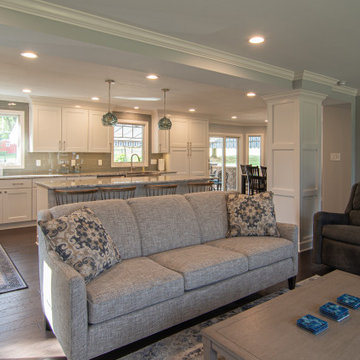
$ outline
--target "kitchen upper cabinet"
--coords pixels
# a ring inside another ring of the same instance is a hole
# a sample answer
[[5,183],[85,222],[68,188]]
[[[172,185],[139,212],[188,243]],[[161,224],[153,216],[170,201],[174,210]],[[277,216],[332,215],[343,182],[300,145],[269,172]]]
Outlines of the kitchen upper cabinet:
[[168,171],[175,171],[179,174],[184,175],[207,175],[208,171],[208,122],[203,120],[197,120],[182,118],[174,118],[172,121],[173,125],[170,131],[170,152],[168,160]]
[[88,152],[111,152],[110,143],[110,132],[111,126],[104,126],[102,123],[102,117],[104,114],[104,112],[89,110],[89,143]]
[[62,151],[69,152],[86,152],[88,149],[88,138],[89,116],[89,111],[84,109],[66,108],[62,108]]
[[33,114],[30,127],[30,138],[31,136],[30,147],[31,151],[36,152],[56,152],[61,151],[62,145],[62,138],[61,134],[62,128],[62,111],[61,107],[51,106],[33,105]]

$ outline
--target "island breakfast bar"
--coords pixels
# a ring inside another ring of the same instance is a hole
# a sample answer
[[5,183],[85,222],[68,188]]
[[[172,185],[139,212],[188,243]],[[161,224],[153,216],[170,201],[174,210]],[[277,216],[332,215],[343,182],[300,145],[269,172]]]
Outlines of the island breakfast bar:
[[[199,182],[211,180],[211,177],[207,176],[189,176],[172,174],[170,175],[150,176],[132,177],[121,177],[81,178],[69,180],[58,179],[44,180],[40,180],[36,182],[37,186],[37,211],[44,209],[50,208],[56,205],[54,190],[71,190],[104,188],[119,187],[136,186],[135,197],[146,196],[144,185],[149,184],[178,184],[176,194],[183,194],[188,192],[188,188],[187,184],[190,182]],[[100,199],[99,195],[96,199]]]

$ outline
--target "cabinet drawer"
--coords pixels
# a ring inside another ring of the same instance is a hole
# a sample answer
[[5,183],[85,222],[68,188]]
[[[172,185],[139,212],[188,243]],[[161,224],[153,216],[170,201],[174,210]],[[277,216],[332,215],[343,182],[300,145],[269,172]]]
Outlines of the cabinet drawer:
[[31,188],[32,186],[32,180],[30,179],[15,179],[11,180],[0,180],[0,189],[9,188],[7,189],[18,188]]

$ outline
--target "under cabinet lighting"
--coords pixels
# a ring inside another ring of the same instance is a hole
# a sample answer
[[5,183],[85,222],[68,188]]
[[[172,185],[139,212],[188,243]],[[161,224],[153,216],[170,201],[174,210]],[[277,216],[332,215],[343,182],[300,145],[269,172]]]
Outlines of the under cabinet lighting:
[[234,119],[237,119],[237,116],[233,116],[230,118]]
[[195,112],[197,110],[195,108],[191,108],[187,111],[191,112]]
[[255,97],[256,95],[256,93],[254,92],[248,92],[246,95],[249,97]]
[[139,109],[139,106],[134,106],[134,109],[137,110]]
[[21,92],[26,93],[31,93],[31,89],[28,89],[26,88],[21,90],[23,91]]
[[9,101],[8,106],[14,106],[17,104],[13,102],[10,102]]
[[95,96],[91,98],[91,100],[96,101],[100,100],[100,98]]

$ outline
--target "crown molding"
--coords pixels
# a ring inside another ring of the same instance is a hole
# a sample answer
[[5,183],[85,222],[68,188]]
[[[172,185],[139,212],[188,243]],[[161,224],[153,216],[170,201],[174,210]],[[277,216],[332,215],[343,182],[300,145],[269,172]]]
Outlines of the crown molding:
[[314,82],[322,85],[329,86],[331,87],[332,91],[348,95],[355,96],[359,94],[358,89],[342,85],[338,85],[338,83],[339,79],[312,72],[305,70],[304,71],[296,73],[294,77],[294,80],[305,80]]
[[241,68],[258,72],[292,81],[294,78],[294,72],[287,69],[247,58],[199,44],[147,30],[109,19],[62,6],[48,3],[41,0],[0,0],[0,7],[30,15],[41,17],[50,20],[60,22],[95,31],[163,48],[215,61],[219,63],[235,66]]
[[323,101],[327,96],[326,94],[307,90],[303,89],[298,89],[290,91],[277,93],[278,94],[273,94],[265,96],[262,96],[263,100],[267,103],[279,102],[284,102],[295,99],[300,98],[307,98],[313,100],[319,101]]
[[25,97],[20,96],[16,96],[0,94],[0,101],[17,102],[28,103],[32,102],[31,101],[29,97],[30,96],[23,96]]

